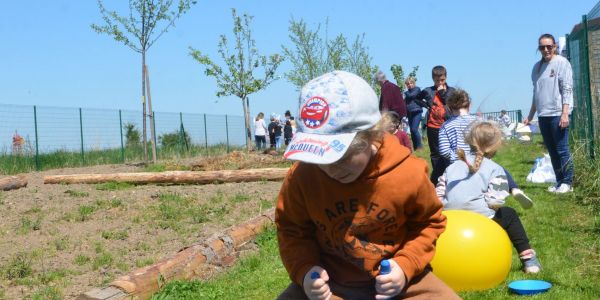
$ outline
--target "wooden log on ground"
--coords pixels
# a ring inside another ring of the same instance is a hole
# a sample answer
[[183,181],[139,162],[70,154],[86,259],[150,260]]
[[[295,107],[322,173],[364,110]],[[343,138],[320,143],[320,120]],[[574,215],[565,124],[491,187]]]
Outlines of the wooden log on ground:
[[8,176],[10,177],[0,178],[0,190],[6,191],[16,189],[27,186],[28,182],[25,176]]
[[56,175],[44,176],[44,184],[76,184],[78,183],[91,184],[111,182],[126,182],[136,184],[203,184],[233,182],[248,182],[266,180],[271,181],[275,181],[283,179],[287,173],[288,168],[266,168],[262,169],[229,170],[211,171],[178,171],[156,172],[123,173],[105,174],[88,174]]
[[188,280],[200,277],[201,271],[206,264],[218,265],[231,264],[236,252],[245,244],[255,238],[265,226],[274,222],[274,207],[264,214],[249,221],[233,227],[211,237],[202,243],[185,248],[174,255],[155,264],[134,271],[111,282],[108,287],[92,290],[80,295],[77,299],[96,300],[147,299],[159,290],[161,286],[173,280]]

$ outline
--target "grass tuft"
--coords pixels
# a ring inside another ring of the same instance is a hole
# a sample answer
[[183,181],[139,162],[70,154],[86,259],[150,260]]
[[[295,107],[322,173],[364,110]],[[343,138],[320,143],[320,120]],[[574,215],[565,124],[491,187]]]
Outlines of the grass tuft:
[[96,190],[105,191],[113,191],[126,189],[136,186],[132,184],[125,182],[106,182],[108,183],[103,183],[95,185]]
[[89,196],[89,193],[84,191],[71,190],[69,189],[64,192],[70,196],[74,197],[78,197],[80,198]]
[[9,280],[25,278],[33,274],[32,261],[30,255],[24,252],[20,252],[15,255],[3,269],[4,277]]

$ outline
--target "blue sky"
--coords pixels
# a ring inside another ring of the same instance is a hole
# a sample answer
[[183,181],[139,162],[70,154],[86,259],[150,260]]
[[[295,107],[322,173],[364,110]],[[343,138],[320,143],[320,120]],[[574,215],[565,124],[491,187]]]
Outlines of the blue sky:
[[[281,45],[289,45],[288,28],[290,18],[303,19],[312,26],[329,18],[329,35],[342,33],[351,38],[363,33],[374,62],[391,77],[390,65],[401,64],[408,72],[415,64],[420,66],[417,85],[424,87],[431,84],[430,69],[439,63],[448,67],[448,84],[466,89],[474,100],[474,110],[479,106],[483,112],[504,109],[523,109],[525,115],[529,108],[531,96],[530,69],[540,55],[536,50],[538,35],[548,32],[557,37],[568,33],[595,4],[598,0],[557,1],[551,0],[453,1],[222,1],[201,1],[149,50],[147,61],[150,72],[154,111],[242,115],[241,101],[234,97],[217,98],[215,80],[205,76],[202,67],[188,55],[190,45],[217,59],[217,44],[220,34],[231,32],[231,7],[254,16],[253,33],[262,54],[281,53]],[[3,0],[0,20],[0,103],[29,105],[141,110],[141,55],[107,36],[95,33],[90,27],[91,23],[102,24],[96,0],[17,1]],[[282,75],[291,68],[285,61],[278,71],[282,78],[264,90],[250,96],[252,114],[276,112],[282,114],[287,109],[296,110],[298,92]],[[126,0],[105,0],[108,9],[126,13]]]

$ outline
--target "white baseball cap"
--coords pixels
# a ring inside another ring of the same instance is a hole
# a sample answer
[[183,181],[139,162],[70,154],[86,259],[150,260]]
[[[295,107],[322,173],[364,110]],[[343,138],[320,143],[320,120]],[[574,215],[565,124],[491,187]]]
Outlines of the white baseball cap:
[[365,80],[354,74],[343,71],[333,71],[318,77],[308,82],[302,89],[300,95],[300,119],[297,123],[297,131],[287,148],[284,157],[291,160],[296,160],[316,164],[331,164],[340,159],[345,153],[358,132],[372,128],[381,118],[379,110],[379,100],[373,90]]

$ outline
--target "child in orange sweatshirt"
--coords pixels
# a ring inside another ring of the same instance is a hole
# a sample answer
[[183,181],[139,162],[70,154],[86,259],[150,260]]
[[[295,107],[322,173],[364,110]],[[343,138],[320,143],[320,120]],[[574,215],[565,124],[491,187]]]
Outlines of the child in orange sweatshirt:
[[[435,253],[435,241],[445,228],[446,218],[441,214],[442,206],[428,177],[426,162],[411,155],[409,149],[401,146],[394,135],[386,133],[381,123],[377,97],[371,87],[360,77],[344,71],[334,71],[313,79],[303,87],[300,97],[302,104],[298,130],[283,156],[296,162],[286,176],[279,195],[276,210],[276,223],[281,259],[293,282],[277,299],[389,299],[393,297],[421,297],[435,299],[459,299],[457,295],[430,271],[428,265]],[[388,260],[392,270],[386,274],[380,273],[379,266],[383,260]]]

